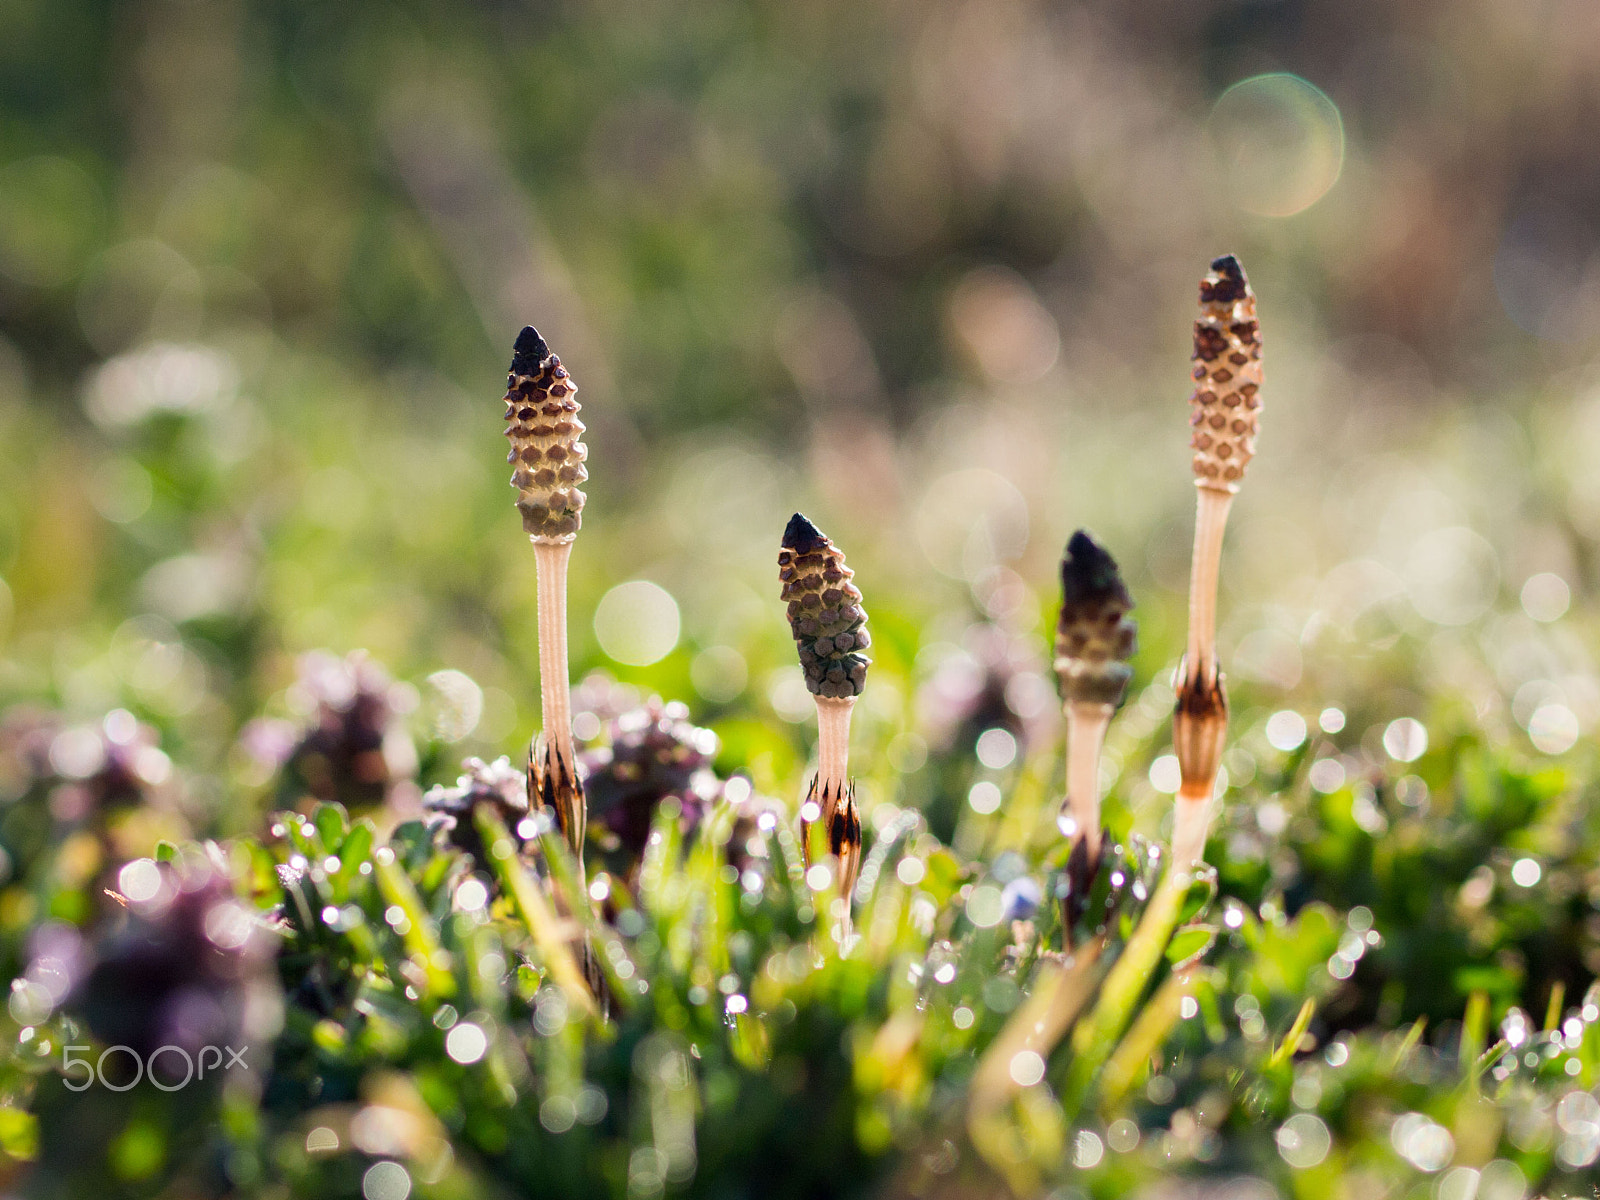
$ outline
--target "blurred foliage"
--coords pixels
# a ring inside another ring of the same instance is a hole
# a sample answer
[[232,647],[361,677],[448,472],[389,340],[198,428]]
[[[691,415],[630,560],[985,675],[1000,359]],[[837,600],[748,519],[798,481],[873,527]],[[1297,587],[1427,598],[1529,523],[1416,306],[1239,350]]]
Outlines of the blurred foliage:
[[[42,849],[23,871],[34,903],[65,918],[7,925],[32,948],[9,1005],[5,1085],[15,1129],[3,1142],[26,1194],[379,1194],[724,1195],[760,1188],[782,1194],[1124,1196],[1175,1172],[1254,1196],[1341,1197],[1352,1179],[1375,1194],[1475,1187],[1503,1195],[1580,1195],[1600,1145],[1600,991],[1588,988],[1595,940],[1576,913],[1595,867],[1572,781],[1465,732],[1404,762],[1415,740],[1336,788],[1307,778],[1333,747],[1314,739],[1264,751],[1210,847],[1222,870],[1179,903],[1180,928],[1125,1037],[1115,1028],[1086,1091],[1073,1070],[1084,1050],[1066,1038],[1030,1072],[1014,1039],[1034,1022],[1029,993],[1063,978],[1099,978],[1094,945],[1124,946],[1159,882],[1150,847],[1138,833],[1118,845],[1066,959],[1054,896],[1066,849],[1052,836],[1056,793],[1011,778],[1002,811],[964,816],[956,838],[982,846],[974,858],[941,844],[917,810],[880,799],[856,902],[858,936],[844,953],[829,883],[804,876],[791,821],[738,775],[686,794],[680,748],[714,749],[715,742],[657,706],[620,713],[587,752],[595,790],[654,778],[656,815],[637,867],[581,881],[565,844],[498,767],[469,764],[474,785],[430,794],[426,821],[403,821],[386,836],[336,803],[278,814],[260,841],[160,847],[115,875],[127,914],[83,915],[88,883],[59,871],[73,843]],[[102,1085],[74,1094],[60,1046],[101,1064],[105,1046],[181,1045],[195,993],[214,997],[228,1044],[253,1043],[246,1067],[183,1088],[154,1070],[126,1096]],[[1042,747],[1019,772],[1054,774],[1055,747]],[[272,945],[280,987],[263,988],[261,950]],[[616,685],[594,680],[579,695],[621,701]],[[600,965],[598,1002],[585,982],[584,953]],[[162,957],[200,937],[181,969]],[[135,977],[161,981],[149,994],[128,991]]]
[[[1583,4],[1039,3],[312,4],[258,0],[6,0],[0,12],[0,952],[13,988],[0,1034],[0,1176],[16,1194],[331,1196],[885,1194],[1492,1200],[1585,1194],[1600,1155],[1600,927],[1595,786],[1600,287],[1592,16]],[[1268,379],[1262,444],[1228,532],[1220,638],[1234,705],[1214,894],[1195,894],[1126,1034],[1083,1055],[1063,1040],[1035,1083],[996,1090],[983,1058],[1031,998],[1097,982],[1151,901],[1171,805],[1170,672],[1182,648],[1190,505],[1182,411],[1193,281],[1219,250],[1239,252],[1260,296]],[[588,887],[516,810],[515,781],[538,710],[535,576],[501,467],[499,379],[516,329],[535,321],[580,383],[594,481],[570,584],[577,733],[604,805]],[[811,707],[782,626],[773,562],[784,521],[800,507],[847,549],[871,610],[875,663],[853,743],[869,846],[852,951],[839,954],[826,903],[800,880],[787,818],[805,780]],[[1118,554],[1140,608],[1135,692],[1112,728],[1104,769],[1118,857],[1074,932],[1056,914],[1061,731],[1044,641],[1059,546],[1083,525]],[[165,1044],[175,1029],[249,1041],[247,1061],[169,1092],[170,1076],[74,1092],[63,1048]],[[587,1011],[591,967],[610,997]]]

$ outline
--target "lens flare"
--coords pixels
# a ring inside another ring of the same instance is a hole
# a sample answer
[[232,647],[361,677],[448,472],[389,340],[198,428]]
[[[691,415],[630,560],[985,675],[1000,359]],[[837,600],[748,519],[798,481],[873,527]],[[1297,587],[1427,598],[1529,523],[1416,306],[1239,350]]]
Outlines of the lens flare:
[[1248,78],[1229,87],[1215,103],[1205,127],[1216,161],[1238,207],[1261,216],[1289,217],[1307,209],[1334,187],[1343,168],[1345,143],[1340,111],[1324,93],[1307,81],[1288,73],[1271,73]]

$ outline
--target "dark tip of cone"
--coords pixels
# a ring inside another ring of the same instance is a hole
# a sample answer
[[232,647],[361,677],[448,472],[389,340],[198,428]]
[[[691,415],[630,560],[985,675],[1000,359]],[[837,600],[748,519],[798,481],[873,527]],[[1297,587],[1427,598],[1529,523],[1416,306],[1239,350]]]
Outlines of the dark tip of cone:
[[806,518],[796,511],[787,524],[782,541],[782,547],[800,553],[806,553],[819,549],[828,544],[828,539]]
[[1202,282],[1200,291],[1202,303],[1214,302],[1229,303],[1249,297],[1250,287],[1241,264],[1235,255],[1227,254],[1214,259],[1210,264],[1211,274]]
[[1126,597],[1127,593],[1115,561],[1111,555],[1084,530],[1077,530],[1070,539],[1061,566],[1064,601],[1070,605],[1089,599],[1113,595]]
[[527,325],[521,331],[514,344],[510,373],[516,375],[531,375],[536,373],[542,364],[550,355],[548,345],[535,328]]
[[1066,548],[1066,556],[1070,559],[1080,559],[1084,560],[1101,559],[1109,560],[1110,556],[1084,529],[1078,529],[1070,538]]

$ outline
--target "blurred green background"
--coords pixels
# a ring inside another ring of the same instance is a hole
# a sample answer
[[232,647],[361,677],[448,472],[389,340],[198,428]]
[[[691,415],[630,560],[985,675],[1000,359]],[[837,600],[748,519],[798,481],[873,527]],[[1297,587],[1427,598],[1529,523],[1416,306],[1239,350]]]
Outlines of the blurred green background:
[[[1155,1074],[1087,1189],[1106,1197],[1185,1160],[1300,1179],[1298,1197],[1383,1196],[1389,1167],[1438,1173],[1422,1108],[1456,1131],[1463,1165],[1405,1196],[1461,1200],[1509,1153],[1523,1182],[1600,1162],[1600,1106],[1555,1095],[1600,1079],[1600,1050],[1575,1051],[1600,1013],[1600,779],[1595,545],[1600,529],[1600,12],[1580,0],[1214,0],[314,3],[309,0],[0,0],[0,960],[10,966],[16,1047],[0,1073],[0,1173],[42,1152],[50,1172],[101,1169],[74,1108],[28,1118],[26,1073],[53,1081],[51,936],[113,926],[117,866],[186,836],[262,832],[269,811],[334,796],[394,824],[472,756],[520,758],[539,721],[534,560],[512,503],[500,400],[516,331],[536,324],[580,384],[592,475],[570,594],[577,733],[602,756],[604,720],[653,692],[691,706],[682,737],[768,797],[796,797],[815,719],[779,604],[775,554],[790,512],[803,510],[846,551],[866,599],[876,661],[856,717],[852,759],[872,846],[928,815],[907,888],[937,852],[951,913],[960,862],[999,885],[1059,865],[1060,716],[1048,659],[1061,546],[1082,525],[1118,556],[1139,606],[1137,676],[1103,757],[1112,832],[1165,836],[1175,786],[1169,677],[1182,649],[1192,520],[1187,403],[1196,284],[1214,256],[1237,252],[1258,292],[1267,377],[1260,451],[1233,511],[1223,565],[1220,642],[1234,709],[1214,841],[1224,928],[1212,986],[1235,1016],[1178,1024],[1170,1078]],[[980,1043],[929,1040],[935,1093],[872,1081],[901,1052],[840,1039],[898,1022],[819,999],[808,1010],[851,1086],[823,1088],[827,1111],[888,1104],[917,1163]],[[307,1042],[313,1009],[292,989],[279,1073],[443,1068],[436,1019],[405,1005],[410,1051]],[[119,1137],[112,1173],[139,1181],[215,1131],[174,1106],[149,1144]],[[308,1171],[299,1092],[270,1093],[235,1147],[287,1146]],[[1260,1065],[1310,995],[1316,1053]],[[1538,1046],[1442,1082],[1498,1029],[1514,1052],[1549,1013]],[[1478,1070],[1488,1069],[1507,1135],[1478,1123]],[[472,1141],[500,1120],[468,1122],[459,1194],[479,1194]],[[813,1126],[768,1111],[751,1127],[779,1142]],[[1084,1125],[1074,1169],[1101,1162],[1100,1136]],[[1014,987],[979,1020],[991,1032],[1020,995]],[[1352,1054],[1363,1083],[1321,1086]],[[623,1114],[627,1072],[602,1079]]]
[[[1188,341],[1197,279],[1218,252],[1240,253],[1259,295],[1269,384],[1260,455],[1234,512],[1224,570],[1222,641],[1241,739],[1261,741],[1273,711],[1340,709],[1326,753],[1353,780],[1397,717],[1482,727],[1528,757],[1583,753],[1600,711],[1588,594],[1600,517],[1600,411],[1591,360],[1600,342],[1600,152],[1594,139],[1600,21],[1583,3],[747,3],[271,3],[240,0],[2,0],[0,16],[0,700],[39,699],[87,722],[120,705],[161,730],[173,805],[196,830],[250,830],[269,803],[271,725],[239,738],[255,714],[294,721],[312,707],[293,665],[304,651],[366,649],[396,676],[391,805],[405,812],[465,754],[517,753],[537,724],[534,572],[506,482],[499,397],[515,331],[536,323],[579,381],[594,478],[572,569],[574,663],[689,702],[761,788],[789,794],[810,711],[776,599],[776,543],[790,510],[803,509],[847,551],[868,600],[879,657],[863,712],[867,741],[912,774],[940,741],[993,722],[1048,731],[1056,717],[1043,654],[1057,555],[1071,529],[1087,525],[1120,557],[1141,607],[1140,707],[1128,742],[1156,728],[1180,645],[1192,505],[1187,466]],[[1171,770],[1128,771],[1118,799],[1158,825]],[[1016,751],[992,740],[984,763],[1002,770]]]

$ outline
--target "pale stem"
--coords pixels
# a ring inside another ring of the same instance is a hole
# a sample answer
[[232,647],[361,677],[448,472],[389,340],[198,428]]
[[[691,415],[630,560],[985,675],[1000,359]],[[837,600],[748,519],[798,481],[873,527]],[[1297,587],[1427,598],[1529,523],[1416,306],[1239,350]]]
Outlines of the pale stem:
[[843,788],[848,783],[848,756],[850,724],[857,697],[835,698],[814,696],[818,722],[818,786],[832,782]]
[[1210,780],[1203,793],[1193,788],[1180,788],[1175,801],[1172,847],[1172,870],[1187,870],[1202,862],[1212,811],[1212,793],[1216,781]]
[[1233,498],[1233,492],[1201,485],[1197,490],[1195,536],[1191,568],[1190,602],[1187,659],[1191,669],[1201,669],[1203,678],[1214,678],[1216,671],[1215,633],[1216,629],[1217,593],[1221,552],[1226,522]]
[[576,765],[572,734],[566,612],[567,575],[572,545],[571,541],[557,543],[535,540],[533,544],[536,556],[542,727],[555,755],[561,759],[571,775],[576,778]]
[[1114,710],[1110,704],[1072,700],[1064,706],[1068,724],[1067,751],[1067,793],[1068,809],[1080,833],[1086,837],[1090,862],[1095,861],[1099,853],[1101,828],[1100,815],[1099,766],[1103,744]]

